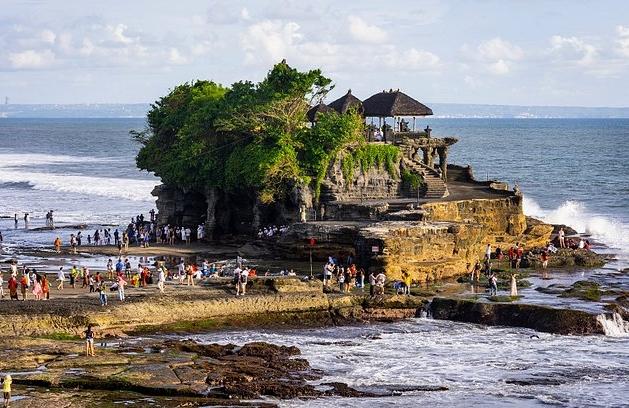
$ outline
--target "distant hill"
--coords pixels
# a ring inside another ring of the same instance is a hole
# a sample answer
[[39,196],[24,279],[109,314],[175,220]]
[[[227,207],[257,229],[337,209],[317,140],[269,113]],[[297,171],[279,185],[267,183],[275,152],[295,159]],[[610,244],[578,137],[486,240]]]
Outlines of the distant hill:
[[150,105],[139,103],[137,104],[14,104],[0,105],[0,118],[105,118],[138,118],[145,117]]
[[[604,107],[569,107],[496,105],[434,103],[428,103],[437,117],[446,118],[629,118],[629,107],[618,108]],[[145,116],[150,104],[14,104],[0,105],[0,118],[141,118]]]

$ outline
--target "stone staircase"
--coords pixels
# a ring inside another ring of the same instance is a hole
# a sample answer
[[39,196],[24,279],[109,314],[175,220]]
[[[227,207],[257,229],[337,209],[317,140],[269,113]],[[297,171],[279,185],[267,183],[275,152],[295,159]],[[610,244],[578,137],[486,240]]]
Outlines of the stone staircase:
[[422,175],[426,189],[423,198],[428,199],[438,199],[447,197],[449,194],[447,187],[437,171],[417,161],[404,157],[404,164],[411,172]]

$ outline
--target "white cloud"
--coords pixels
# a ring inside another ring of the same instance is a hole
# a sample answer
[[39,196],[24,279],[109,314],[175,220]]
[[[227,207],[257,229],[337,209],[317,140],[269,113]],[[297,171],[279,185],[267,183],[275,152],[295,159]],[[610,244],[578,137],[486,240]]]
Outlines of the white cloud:
[[350,15],[348,18],[349,26],[349,31],[353,39],[360,42],[379,44],[384,43],[388,38],[387,32],[377,26],[369,24],[359,17]]
[[54,44],[56,38],[56,34],[52,31],[47,29],[41,32],[41,40],[46,43],[50,44]]
[[502,59],[499,60],[491,64],[490,63],[488,67],[489,71],[497,75],[504,75],[509,73],[510,72],[510,68],[509,63]]
[[436,55],[428,51],[420,50],[413,48],[401,51],[392,45],[389,54],[385,54],[383,60],[388,67],[400,70],[434,70],[440,63],[440,58]]
[[479,61],[485,70],[495,75],[505,75],[511,72],[512,68],[516,63],[524,58],[525,54],[522,48],[499,37],[495,37],[478,45],[475,50],[471,50],[465,45],[462,50],[473,58],[472,59]]
[[557,61],[562,62],[575,63],[579,65],[586,66],[592,65],[596,62],[598,54],[598,50],[594,45],[586,43],[585,41],[575,36],[569,37],[555,35],[551,37],[551,47],[550,51]]
[[177,48],[171,48],[169,51],[168,57],[168,61],[173,64],[178,65],[183,65],[189,63],[189,59],[184,56],[183,56]]
[[293,47],[303,38],[299,32],[300,26],[294,22],[283,23],[278,21],[267,20],[251,25],[242,38],[242,46],[245,51],[247,63],[253,63],[262,59],[264,63],[272,62],[277,62],[284,58],[287,58],[290,50]]
[[618,52],[625,57],[629,57],[629,27],[624,26],[620,25],[616,27],[616,31],[618,38],[616,42],[618,46]]
[[129,37],[124,33],[129,29],[125,24],[118,24],[114,26],[110,25],[106,26],[106,30],[110,33],[113,40],[118,43],[125,44],[130,44],[137,40]]
[[18,53],[10,53],[8,57],[12,67],[18,69],[32,69],[49,67],[55,60],[55,54],[49,50],[38,51],[32,50],[28,50]]
[[478,51],[481,57],[487,60],[495,61],[504,60],[519,60],[523,58],[524,54],[523,50],[520,47],[498,37],[492,39],[482,43],[478,47]]

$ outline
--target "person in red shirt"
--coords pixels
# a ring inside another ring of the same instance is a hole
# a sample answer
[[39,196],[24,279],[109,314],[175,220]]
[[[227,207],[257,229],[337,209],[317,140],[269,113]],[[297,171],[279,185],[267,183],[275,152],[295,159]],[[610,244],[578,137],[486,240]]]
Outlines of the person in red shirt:
[[518,242],[516,252],[516,269],[519,269],[523,254],[523,248]]
[[18,289],[18,283],[16,278],[12,276],[9,280],[8,282],[8,286],[10,294],[10,299],[13,300],[18,300],[17,287]]
[[26,274],[23,274],[20,280],[20,287],[22,295],[22,299],[23,301],[27,299],[28,280],[28,278]]
[[513,265],[515,258],[515,251],[513,246],[511,246],[508,251],[509,264],[509,268],[510,270],[513,266]]

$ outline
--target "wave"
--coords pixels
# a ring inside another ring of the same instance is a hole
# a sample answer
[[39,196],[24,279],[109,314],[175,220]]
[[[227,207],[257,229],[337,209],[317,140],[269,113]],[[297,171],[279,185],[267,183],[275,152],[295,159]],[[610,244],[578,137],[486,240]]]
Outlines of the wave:
[[159,179],[132,179],[99,177],[69,174],[54,174],[24,170],[25,166],[35,166],[59,163],[90,163],[95,160],[104,161],[116,161],[116,158],[97,158],[60,155],[34,154],[0,154],[0,187],[7,187],[61,192],[63,193],[91,195],[110,198],[144,202],[154,202],[154,197],[150,194],[155,185],[159,183]]
[[106,162],[116,162],[121,160],[116,157],[93,157],[83,156],[57,155],[33,153],[0,153],[0,168],[11,168],[27,166],[31,166],[51,164],[70,163],[83,163]]
[[[113,199],[124,199],[134,201],[144,201],[151,202],[155,199],[150,193],[157,183],[151,180],[94,177],[90,176],[60,175],[36,172],[5,171],[0,169],[0,183],[27,183],[32,186],[32,189],[54,191],[66,193],[84,194],[105,197]],[[115,206],[115,201],[111,203]],[[68,199],[72,199],[71,195]]]
[[13,181],[9,182],[4,182],[0,183],[0,189],[5,188],[28,190],[33,188],[32,184],[28,182],[16,182]]
[[626,251],[629,246],[629,225],[613,217],[594,214],[582,202],[570,200],[566,201],[556,208],[550,210],[544,209],[533,199],[529,197],[524,197],[523,204],[524,213],[529,216],[535,217],[552,224],[563,224],[571,227],[580,233],[592,235],[592,237],[610,247]]

